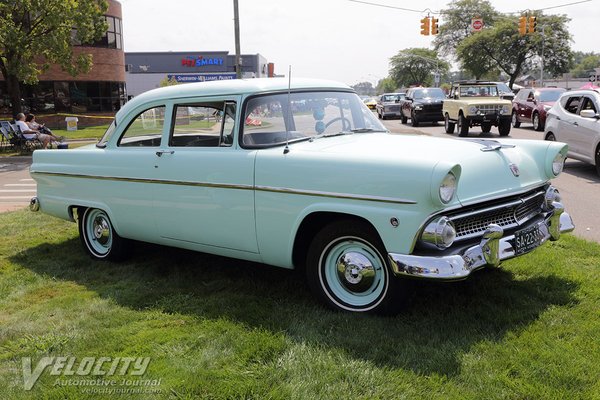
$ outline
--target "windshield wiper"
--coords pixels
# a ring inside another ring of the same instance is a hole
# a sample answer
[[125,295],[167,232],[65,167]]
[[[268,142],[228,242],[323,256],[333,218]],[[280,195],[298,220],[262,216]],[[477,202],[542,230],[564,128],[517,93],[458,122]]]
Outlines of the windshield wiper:
[[356,133],[360,133],[377,132],[386,132],[386,130],[375,129],[371,128],[356,128],[358,129],[353,129],[348,132]]

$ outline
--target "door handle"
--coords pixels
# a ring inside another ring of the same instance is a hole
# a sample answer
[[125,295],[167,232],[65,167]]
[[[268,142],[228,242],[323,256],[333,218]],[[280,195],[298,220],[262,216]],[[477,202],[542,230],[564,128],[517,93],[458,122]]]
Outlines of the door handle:
[[155,152],[158,157],[160,157],[164,154],[174,154],[174,150],[159,150]]

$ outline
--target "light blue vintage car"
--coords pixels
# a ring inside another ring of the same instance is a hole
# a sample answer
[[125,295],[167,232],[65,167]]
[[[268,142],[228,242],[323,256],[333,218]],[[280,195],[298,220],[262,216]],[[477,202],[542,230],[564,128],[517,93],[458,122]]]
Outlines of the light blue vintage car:
[[516,140],[461,140],[390,134],[349,87],[335,82],[315,80],[255,79],[189,84],[148,91],[130,101],[120,110],[99,144],[66,151],[34,151],[31,173],[38,185],[38,196],[32,200],[31,209],[78,222],[82,243],[93,259],[123,259],[133,240],[184,248],[288,268],[305,268],[308,282],[318,297],[331,308],[359,312],[395,312],[408,292],[407,277],[446,280],[466,279],[473,271],[528,252],[574,228],[549,180],[561,173],[568,146],[559,142]]

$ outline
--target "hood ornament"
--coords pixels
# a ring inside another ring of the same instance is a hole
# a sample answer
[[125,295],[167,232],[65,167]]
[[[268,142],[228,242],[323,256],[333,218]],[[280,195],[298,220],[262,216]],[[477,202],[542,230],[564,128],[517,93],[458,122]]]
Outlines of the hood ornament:
[[474,142],[485,146],[479,149],[484,152],[492,151],[496,151],[505,148],[512,148],[517,147],[514,145],[504,144],[492,139],[468,139],[469,141]]
[[517,177],[520,175],[520,171],[518,167],[515,163],[511,163],[510,162],[509,167],[514,176]]

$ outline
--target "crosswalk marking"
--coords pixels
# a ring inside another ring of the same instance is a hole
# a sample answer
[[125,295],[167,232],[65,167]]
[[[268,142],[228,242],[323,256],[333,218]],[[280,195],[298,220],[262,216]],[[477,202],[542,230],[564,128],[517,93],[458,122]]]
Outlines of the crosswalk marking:
[[22,178],[24,179],[20,179],[19,181],[24,182],[32,182],[35,180],[31,178]]
[[4,184],[5,187],[33,187],[38,186],[34,183],[32,184],[30,183],[20,183],[16,184]]
[[9,193],[26,192],[37,192],[37,189],[0,189],[0,193]]
[[31,196],[0,196],[0,200],[30,200],[31,198]]

